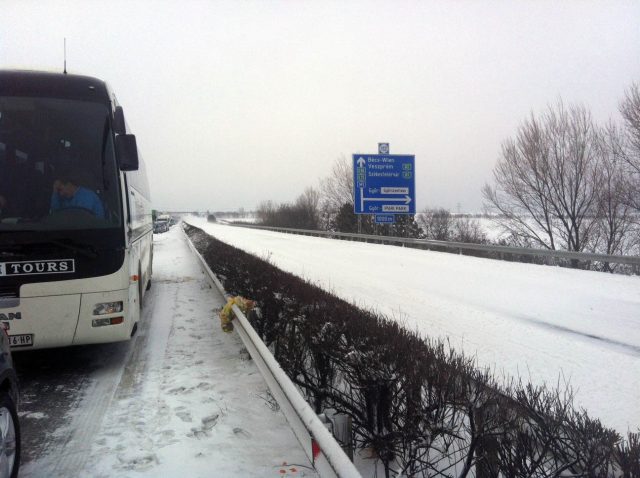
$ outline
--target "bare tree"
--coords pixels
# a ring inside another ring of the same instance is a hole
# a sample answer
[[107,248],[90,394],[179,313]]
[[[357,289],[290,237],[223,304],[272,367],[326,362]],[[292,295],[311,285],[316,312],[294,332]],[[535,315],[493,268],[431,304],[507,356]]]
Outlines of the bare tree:
[[273,219],[274,213],[275,215],[276,205],[270,200],[264,201],[259,204],[256,211],[257,216],[261,224],[266,225],[270,223]]
[[548,162],[547,149],[544,127],[538,119],[532,115],[520,126],[515,140],[509,139],[502,144],[502,157],[494,170],[495,188],[485,184],[482,192],[490,211],[499,214],[497,221],[504,230],[516,238],[529,240],[545,248],[556,249],[555,239],[552,222],[552,209],[550,205],[546,163]]
[[346,156],[343,155],[334,162],[330,175],[321,181],[321,190],[323,195],[323,199],[335,207],[339,207],[345,203],[349,202],[353,205],[353,166]]
[[349,208],[344,205],[349,204],[352,211],[353,209],[353,168],[351,162],[343,155],[334,162],[329,176],[321,180],[320,186],[320,190],[322,198],[320,206],[321,224],[324,228],[329,228],[330,224],[334,223],[337,215],[344,208],[346,212]]
[[621,103],[620,110],[624,121],[625,133],[624,155],[622,156],[628,169],[629,177],[627,196],[626,200],[636,211],[640,211],[640,84],[634,83],[626,92],[625,97]]
[[452,240],[453,228],[454,221],[450,212],[445,209],[441,208],[439,209],[426,209],[416,216],[416,219],[423,231],[425,238],[433,240],[449,241]]
[[[626,165],[626,155],[624,149],[625,138],[623,132],[612,123],[607,129],[602,129],[599,135],[598,152],[601,157],[599,163],[601,181],[596,189],[598,195],[597,224],[596,239],[593,245],[593,251],[608,254],[628,254],[638,242],[637,226],[634,222],[633,208],[628,200],[629,194],[633,187]],[[609,264],[604,264],[604,269],[608,271],[612,269]]]
[[573,251],[582,251],[589,245],[596,225],[595,216],[598,196],[596,189],[599,183],[597,162],[599,157],[596,150],[597,137],[590,114],[583,106],[566,108],[560,101],[555,108],[550,107],[542,117],[537,118],[532,114],[520,127],[514,139],[503,142],[502,155],[494,171],[495,186],[485,185],[482,192],[489,212],[498,214],[498,221],[504,230],[516,238],[550,249],[564,248]]
[[302,227],[312,229],[317,229],[319,225],[320,215],[319,207],[320,201],[320,195],[319,191],[312,187],[307,187],[303,193],[296,199],[295,207],[301,216],[298,227]]
[[480,224],[477,220],[471,218],[466,216],[460,216],[455,218],[453,227],[454,235],[454,240],[458,242],[481,244],[487,243],[487,237]]
[[625,97],[620,106],[620,111],[623,117],[628,135],[629,144],[632,150],[630,154],[625,158],[630,166],[636,173],[640,174],[640,84],[634,83],[626,92]]
[[318,229],[319,221],[319,211],[320,195],[318,191],[312,187],[308,187],[296,200],[293,204],[289,203],[276,204],[271,201],[264,201],[260,203],[257,209],[257,215],[262,225],[280,227],[287,227],[309,229]]
[[474,243],[487,243],[487,238],[479,222],[467,216],[454,216],[447,209],[440,208],[438,209],[425,209],[415,217],[418,224],[422,229],[424,238],[433,240],[452,241]]

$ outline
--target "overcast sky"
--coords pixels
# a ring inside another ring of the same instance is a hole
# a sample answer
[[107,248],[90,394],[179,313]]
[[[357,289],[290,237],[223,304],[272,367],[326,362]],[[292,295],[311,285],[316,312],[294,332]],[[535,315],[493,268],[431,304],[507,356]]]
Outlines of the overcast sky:
[[417,209],[436,206],[473,211],[481,209],[480,187],[490,179],[503,140],[512,135],[529,111],[539,112],[559,99],[588,106],[597,120],[618,119],[618,104],[630,82],[640,81],[640,1],[569,2],[333,1],[166,1],[52,1],[0,0],[0,68],[63,70],[63,37],[67,38],[68,71],[108,80],[123,106],[148,167],[154,204],[159,209],[249,210],[263,200],[291,201],[308,186],[316,186],[337,158],[358,152],[376,153],[378,142],[390,142],[392,154],[416,154]]

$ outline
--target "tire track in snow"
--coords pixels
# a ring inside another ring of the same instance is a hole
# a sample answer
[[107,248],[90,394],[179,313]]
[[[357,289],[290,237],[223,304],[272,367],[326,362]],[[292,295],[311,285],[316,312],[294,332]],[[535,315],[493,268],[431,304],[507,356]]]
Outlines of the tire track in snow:
[[626,353],[633,356],[640,356],[640,347],[600,336],[583,332],[569,328],[554,324],[552,324],[536,319],[524,316],[518,316],[511,314],[512,318],[544,328],[550,329],[555,331],[580,337],[589,340],[598,341],[611,346],[617,348]]

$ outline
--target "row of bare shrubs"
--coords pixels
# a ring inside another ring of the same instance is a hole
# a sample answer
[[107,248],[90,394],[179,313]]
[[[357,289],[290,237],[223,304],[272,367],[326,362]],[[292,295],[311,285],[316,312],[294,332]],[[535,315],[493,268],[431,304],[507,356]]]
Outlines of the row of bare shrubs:
[[252,325],[317,413],[333,410],[351,417],[355,444],[358,449],[366,449],[381,462],[386,476],[531,477],[571,476],[607,477],[611,476],[640,477],[640,434],[630,434],[626,442],[615,432],[573,407],[571,391],[568,387],[553,389],[517,382],[506,385],[498,382],[489,371],[476,369],[472,360],[457,353],[441,342],[430,341],[377,314],[359,308],[254,256],[218,241],[197,228],[185,225],[186,232],[229,293],[256,300],[257,307],[249,317]]

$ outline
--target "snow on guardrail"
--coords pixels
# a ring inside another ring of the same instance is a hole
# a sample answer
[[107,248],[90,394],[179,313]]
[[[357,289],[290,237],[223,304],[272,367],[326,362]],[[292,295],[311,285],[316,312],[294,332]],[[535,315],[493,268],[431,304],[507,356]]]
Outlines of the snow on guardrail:
[[507,246],[491,245],[413,238],[404,238],[400,237],[326,231],[264,226],[249,224],[227,223],[232,226],[266,230],[277,232],[289,233],[321,237],[349,239],[365,242],[369,241],[417,245],[425,247],[434,247],[482,252],[489,252],[501,254],[510,254],[548,257],[584,261],[625,264],[633,265],[636,269],[640,267],[640,256],[626,256],[553,250],[526,248]]
[[[235,328],[270,389],[303,449],[319,475],[323,478],[361,478],[360,474],[343,450],[293,384],[237,305],[233,305],[232,309],[236,317]],[[191,250],[200,262],[205,274],[225,298],[229,297],[222,285],[209,267],[205,260],[185,234],[185,238]]]

